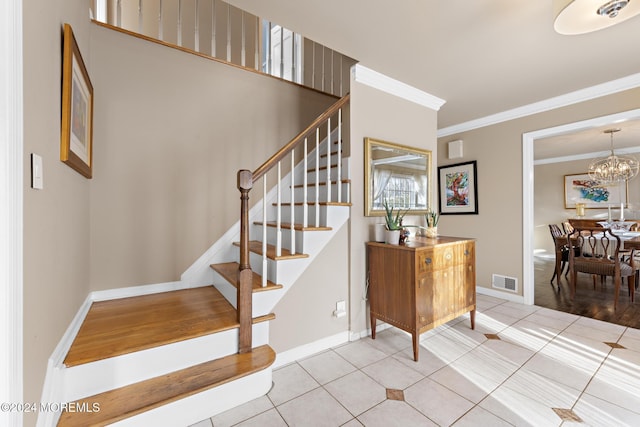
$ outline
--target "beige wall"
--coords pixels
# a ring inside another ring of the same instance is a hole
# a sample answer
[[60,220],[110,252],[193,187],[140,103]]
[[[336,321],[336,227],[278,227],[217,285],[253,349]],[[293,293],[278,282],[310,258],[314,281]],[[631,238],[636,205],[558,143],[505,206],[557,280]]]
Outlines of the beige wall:
[[[61,103],[61,52],[63,23],[70,23],[85,62],[90,62],[88,4],[82,0],[55,0],[44,2],[23,2],[24,106],[24,350],[24,402],[39,402],[48,359],[89,290],[89,238],[90,234],[89,203],[91,182],[59,161]],[[44,190],[30,189],[30,153],[39,154],[43,159]],[[25,425],[35,424],[35,414],[26,414]]]
[[[640,88],[537,114],[441,138],[439,138],[438,166],[477,159],[478,167],[478,191],[479,215],[442,216],[439,227],[445,235],[453,233],[477,238],[477,286],[490,288],[492,272],[518,278],[520,295],[522,295],[523,261],[522,244],[522,134],[529,132],[634,109],[640,107]],[[446,159],[446,143],[458,139],[464,140],[464,158],[453,161]],[[546,226],[541,217],[535,217],[535,230]],[[563,190],[558,183],[558,192]]]
[[[436,130],[437,112],[427,108],[351,80],[351,174],[352,184],[351,195],[352,201],[351,220],[350,265],[350,285],[351,331],[358,333],[369,327],[365,288],[366,284],[366,257],[365,242],[370,240],[370,229],[372,224],[383,222],[383,217],[364,217],[364,138],[368,137],[434,151],[431,158],[437,159]],[[419,224],[422,218],[406,216],[406,224]],[[432,191],[436,190],[432,182]]]
[[236,174],[239,169],[255,169],[302,129],[336,99],[276,79],[242,70],[132,37],[95,25],[91,30],[92,58],[90,67],[97,93],[95,111],[100,120],[95,122],[95,170],[91,191],[91,289],[96,290],[178,280],[181,274],[239,219],[239,193],[236,187]]
[[270,336],[269,343],[276,352],[281,352],[325,338],[348,330],[348,317],[339,318],[333,317],[333,312],[336,308],[336,301],[348,301],[348,269],[349,225],[345,224],[305,271],[293,286],[277,304],[273,310],[276,315],[276,319],[270,323]]

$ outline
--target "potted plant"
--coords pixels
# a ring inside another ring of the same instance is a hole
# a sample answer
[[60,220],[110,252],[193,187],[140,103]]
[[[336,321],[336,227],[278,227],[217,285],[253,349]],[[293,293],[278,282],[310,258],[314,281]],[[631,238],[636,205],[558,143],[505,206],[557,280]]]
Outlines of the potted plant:
[[394,208],[389,206],[387,200],[383,200],[383,206],[385,210],[385,219],[386,225],[385,242],[392,244],[399,244],[400,240],[400,233],[403,228],[401,222],[408,210],[403,211],[399,209],[394,213]]
[[433,238],[437,238],[437,226],[439,219],[439,214],[436,212],[429,209],[425,215],[425,219],[427,227],[426,230],[426,237]]

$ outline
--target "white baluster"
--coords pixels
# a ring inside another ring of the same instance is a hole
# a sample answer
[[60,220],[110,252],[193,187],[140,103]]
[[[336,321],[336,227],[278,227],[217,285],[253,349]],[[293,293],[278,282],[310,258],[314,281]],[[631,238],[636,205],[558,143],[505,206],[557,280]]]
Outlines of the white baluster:
[[182,46],[182,0],[179,0],[178,5],[178,12],[177,33],[177,42],[178,46]]
[[255,39],[254,42],[254,54],[255,56],[254,61],[254,66],[255,70],[260,70],[260,52],[259,45],[260,23],[260,18],[256,17]]
[[143,24],[143,15],[142,4],[142,0],[138,0],[138,32],[141,34],[143,34],[144,29]]
[[291,42],[292,46],[291,55],[291,81],[293,82],[297,82],[296,75],[296,56],[295,51],[296,53],[295,45],[296,37],[295,32],[291,31]]
[[328,118],[327,123],[327,154],[326,171],[327,169],[326,180],[327,189],[326,193],[327,195],[326,202],[332,202],[331,179],[331,150],[332,146],[331,139],[331,118]]
[[342,172],[341,168],[342,158],[342,131],[341,127],[342,119],[342,111],[341,107],[338,111],[338,123],[337,158],[337,202],[340,203],[342,202]]
[[341,54],[340,57],[340,91],[339,96],[342,97],[343,95],[343,71],[343,61],[344,55]]
[[163,40],[163,0],[160,0],[159,4],[158,21],[158,38],[159,40]]
[[122,28],[122,9],[121,0],[117,0],[116,9],[116,26],[120,28]]
[[269,30],[266,37],[268,39],[266,44],[267,48],[267,59],[266,63],[267,67],[266,73],[272,75],[273,75],[273,71],[272,66],[273,68],[272,47],[271,37],[272,33],[272,24],[273,23],[269,22]]
[[216,56],[216,32],[217,28],[216,15],[216,8],[217,0],[213,0],[212,3],[212,14],[211,19],[212,23],[211,42],[211,56],[215,58]]
[[322,47],[322,65],[321,84],[321,90],[324,91],[325,89],[325,78],[326,80],[325,71],[325,51],[326,49],[323,45]]
[[334,75],[335,77],[334,60],[334,50],[331,50],[331,65],[330,84],[330,88],[331,86],[330,92],[331,94],[335,94],[335,89],[334,84],[335,86],[335,82]]
[[244,68],[246,65],[246,40],[245,31],[246,33],[245,26],[245,13],[242,9],[241,14],[241,64]]
[[277,204],[276,208],[277,210],[276,214],[277,218],[276,223],[276,256],[281,256],[282,243],[281,222],[281,162],[279,161],[277,165]]
[[291,170],[290,177],[291,175],[290,196],[290,243],[291,241],[290,249],[290,253],[292,254],[296,253],[295,236],[295,229],[294,225],[295,221],[295,206],[294,202],[295,198],[294,194],[295,178],[294,169],[295,171],[295,158],[294,160],[295,149],[291,149]]
[[227,58],[227,62],[231,62],[231,16],[230,18],[231,12],[231,5],[227,4]]
[[308,172],[307,174],[308,166],[308,141],[305,136],[304,145],[303,168],[303,226],[304,228],[308,227],[308,205],[307,201],[308,181]]
[[315,54],[315,50],[316,44],[313,40],[312,43],[312,78],[311,87],[315,89],[316,87],[316,73]]
[[194,49],[196,52],[200,52],[199,45],[199,38],[200,40],[199,31],[199,0],[195,0],[195,18],[194,39]]
[[262,241],[262,287],[266,287],[267,285],[268,264],[267,251],[267,225],[266,227],[267,219],[267,181],[266,174],[263,178],[263,214]]
[[280,72],[279,76],[280,78],[284,78],[284,29],[281,25],[280,28]]
[[319,199],[320,185],[321,179],[320,181],[319,163],[320,165],[319,143],[320,139],[319,134],[320,129],[318,127],[316,130],[316,139],[315,156],[316,154],[315,163],[315,180],[314,178],[315,186],[315,220],[314,224],[316,227],[319,226]]

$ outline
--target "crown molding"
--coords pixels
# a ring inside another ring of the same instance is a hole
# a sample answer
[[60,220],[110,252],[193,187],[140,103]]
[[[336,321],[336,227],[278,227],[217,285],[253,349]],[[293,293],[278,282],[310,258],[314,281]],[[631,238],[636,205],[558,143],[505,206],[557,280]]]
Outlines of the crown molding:
[[411,86],[407,84],[377,72],[359,64],[355,64],[352,68],[353,79],[357,82],[374,88],[428,108],[438,111],[446,101]]
[[444,128],[438,130],[437,135],[439,138],[507,121],[516,119],[570,105],[635,88],[640,86],[640,73],[625,77],[548,99],[484,117]]

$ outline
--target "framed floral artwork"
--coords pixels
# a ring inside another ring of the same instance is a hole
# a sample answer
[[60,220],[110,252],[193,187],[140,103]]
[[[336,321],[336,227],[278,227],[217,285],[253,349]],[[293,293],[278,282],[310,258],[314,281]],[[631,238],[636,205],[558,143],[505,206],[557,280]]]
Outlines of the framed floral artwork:
[[440,214],[444,215],[451,214],[478,214],[477,168],[476,160],[468,162],[438,167],[438,179],[440,210]]

